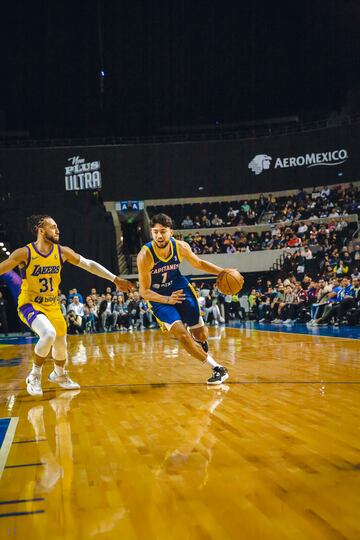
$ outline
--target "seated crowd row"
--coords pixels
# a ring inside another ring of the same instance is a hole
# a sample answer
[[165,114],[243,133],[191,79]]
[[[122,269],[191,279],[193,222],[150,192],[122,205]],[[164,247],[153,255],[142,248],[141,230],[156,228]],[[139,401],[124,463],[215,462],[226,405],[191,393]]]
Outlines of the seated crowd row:
[[208,228],[227,226],[253,225],[259,223],[265,212],[267,213],[265,222],[272,223],[283,221],[287,222],[329,217],[336,217],[354,214],[360,214],[360,191],[358,187],[351,184],[347,187],[343,184],[336,186],[320,187],[314,188],[310,194],[301,188],[297,194],[284,196],[266,195],[260,194],[258,198],[249,200],[197,203],[178,205],[146,207],[150,217],[160,212],[169,214],[173,219],[174,227],[179,229]]
[[287,226],[275,225],[271,231],[266,231],[259,234],[255,232],[246,233],[238,230],[233,234],[220,233],[216,231],[208,235],[202,235],[198,233],[185,235],[179,234],[175,236],[179,240],[184,240],[189,243],[193,252],[197,254],[218,254],[224,253],[229,254],[263,250],[290,248],[303,248],[309,258],[321,248],[327,250],[335,248],[341,249],[352,236],[352,231],[349,227],[349,223],[343,220],[325,223],[307,225],[303,222],[293,223]]

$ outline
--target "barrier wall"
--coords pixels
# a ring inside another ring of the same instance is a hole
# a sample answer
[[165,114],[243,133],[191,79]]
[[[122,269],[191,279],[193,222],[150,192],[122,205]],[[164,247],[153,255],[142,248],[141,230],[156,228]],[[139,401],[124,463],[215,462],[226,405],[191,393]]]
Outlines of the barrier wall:
[[[200,255],[201,258],[219,266],[224,268],[229,267],[238,269],[242,273],[250,272],[269,271],[272,266],[281,255],[285,252],[293,252],[294,248],[283,250],[284,249],[275,250],[259,251],[247,253],[237,253],[229,255],[225,254]],[[180,269],[184,275],[204,275],[203,271],[194,268],[186,261],[182,261]]]
[[102,189],[104,200],[139,199],[233,195],[243,193],[255,193],[353,181],[359,179],[360,165],[360,123],[347,126],[337,127],[296,134],[245,140],[103,146],[0,149],[0,164],[1,188],[11,192],[38,192],[46,189],[56,192],[67,190]]

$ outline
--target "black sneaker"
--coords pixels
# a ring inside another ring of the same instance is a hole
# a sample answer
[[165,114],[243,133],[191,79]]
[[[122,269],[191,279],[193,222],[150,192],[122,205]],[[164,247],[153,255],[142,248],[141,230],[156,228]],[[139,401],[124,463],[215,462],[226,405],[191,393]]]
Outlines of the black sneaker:
[[213,368],[213,372],[212,376],[208,379],[207,384],[212,385],[220,384],[226,380],[227,380],[229,376],[226,368],[225,368],[221,366],[216,366],[218,367]]

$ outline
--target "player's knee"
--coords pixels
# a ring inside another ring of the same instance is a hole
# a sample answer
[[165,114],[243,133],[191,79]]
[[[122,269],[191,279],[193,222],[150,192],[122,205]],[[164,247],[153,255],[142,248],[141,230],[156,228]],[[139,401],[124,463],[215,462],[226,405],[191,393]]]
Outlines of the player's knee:
[[197,330],[192,331],[192,334],[195,339],[199,341],[206,341],[208,337],[208,330],[206,326],[202,326],[202,327],[195,329]]
[[56,332],[54,328],[53,327],[49,328],[51,327],[47,328],[43,335],[41,337],[44,342],[52,346],[56,338]]
[[192,339],[191,338],[188,332],[184,326],[183,325],[179,326],[181,325],[173,327],[172,332],[175,338],[182,342]]

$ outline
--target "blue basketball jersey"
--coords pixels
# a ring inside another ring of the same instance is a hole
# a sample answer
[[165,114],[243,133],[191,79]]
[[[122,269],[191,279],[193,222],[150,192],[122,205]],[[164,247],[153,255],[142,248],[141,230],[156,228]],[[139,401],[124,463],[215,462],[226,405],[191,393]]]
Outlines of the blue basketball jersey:
[[181,273],[179,269],[181,261],[177,246],[177,241],[171,236],[170,243],[171,250],[169,257],[166,259],[161,258],[156,251],[156,246],[154,242],[148,242],[145,246],[150,252],[152,256],[154,264],[151,273],[151,290],[165,296],[170,296],[174,291],[182,289],[188,286],[189,282]]

